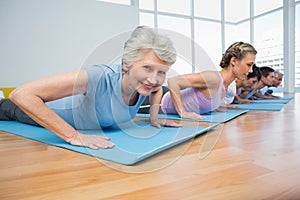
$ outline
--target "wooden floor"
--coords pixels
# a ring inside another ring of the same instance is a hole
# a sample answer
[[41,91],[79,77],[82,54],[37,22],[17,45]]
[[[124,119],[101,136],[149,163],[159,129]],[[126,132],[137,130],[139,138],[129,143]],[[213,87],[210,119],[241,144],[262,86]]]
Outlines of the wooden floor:
[[51,146],[2,132],[0,132],[0,200],[19,199],[73,199],[152,199],[172,199],[203,199],[207,200],[214,199],[231,200],[280,199],[289,200],[300,199],[300,94],[296,94],[295,98],[280,111],[251,111],[239,117],[219,126],[214,130],[193,140],[167,150],[133,166],[124,166],[105,161],[60,148]]

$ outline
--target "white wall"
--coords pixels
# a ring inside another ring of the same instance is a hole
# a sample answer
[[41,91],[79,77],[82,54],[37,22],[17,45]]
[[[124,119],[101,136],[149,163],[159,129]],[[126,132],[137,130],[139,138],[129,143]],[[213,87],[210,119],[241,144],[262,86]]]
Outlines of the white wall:
[[[88,0],[0,0],[0,87],[15,87],[25,82],[45,76],[80,68],[82,64],[93,50],[103,42],[108,40],[120,33],[131,31],[138,25],[138,6],[132,6],[118,5]],[[124,41],[117,41],[121,44],[116,46],[121,49]],[[106,50],[108,54],[115,49]]]

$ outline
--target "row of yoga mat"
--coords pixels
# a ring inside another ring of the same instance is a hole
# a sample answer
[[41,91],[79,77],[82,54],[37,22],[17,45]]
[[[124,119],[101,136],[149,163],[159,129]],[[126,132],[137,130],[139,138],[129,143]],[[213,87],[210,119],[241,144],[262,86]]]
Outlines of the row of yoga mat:
[[[0,121],[0,130],[23,137],[28,138],[51,145],[60,147],[99,158],[126,165],[132,165],[153,155],[204,133],[214,128],[220,124],[228,121],[245,113],[249,110],[271,110],[280,111],[286,103],[287,103],[294,97],[287,97],[283,98],[268,100],[257,100],[250,104],[236,104],[241,108],[237,109],[229,109],[225,112],[212,112],[203,115],[207,118],[198,121],[210,122],[212,123],[208,127],[194,126],[183,126],[178,128],[170,127],[163,127],[159,129],[151,126],[148,122],[133,121],[116,126],[111,127],[103,130],[81,130],[81,132],[88,134],[104,135],[109,137],[111,141],[115,144],[115,147],[108,149],[103,149],[93,150],[88,148],[70,145],[47,129],[20,123],[15,121]],[[181,118],[177,115],[170,115],[160,114],[159,117],[167,119],[190,120]],[[142,118],[149,117],[149,114],[139,114],[136,116]]]

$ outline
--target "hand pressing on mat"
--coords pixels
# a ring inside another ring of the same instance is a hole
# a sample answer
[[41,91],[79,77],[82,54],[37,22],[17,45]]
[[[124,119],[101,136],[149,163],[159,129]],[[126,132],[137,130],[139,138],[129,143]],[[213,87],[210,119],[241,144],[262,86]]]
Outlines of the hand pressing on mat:
[[[160,34],[160,31],[144,26],[138,26],[125,42],[121,62],[117,64],[98,64],[84,67],[84,68],[42,78],[25,83],[17,88],[10,94],[8,99],[0,99],[0,120],[15,120],[20,122],[38,126],[42,126],[66,141],[73,145],[86,146],[93,149],[102,148],[109,148],[114,145],[105,137],[93,135],[87,135],[79,133],[75,130],[95,130],[130,121],[134,118],[139,108],[148,95],[150,100],[150,106],[154,105],[159,105],[162,95],[162,86],[166,78],[166,74],[171,66],[176,60],[176,51],[172,41],[164,35]],[[150,113],[151,118],[157,118],[158,110],[158,106]],[[162,125],[156,121],[154,124],[159,127]]]
[[161,119],[151,119],[150,122],[151,120],[151,125],[155,127],[160,128],[163,126],[172,127],[180,127],[183,125],[179,122],[177,122],[173,120]]
[[229,109],[234,109],[241,108],[239,106],[235,106],[230,104],[223,104],[219,107],[224,109],[219,110],[219,108],[214,111],[217,111],[222,112],[226,112],[228,108]]
[[114,147],[114,145],[110,140],[109,142],[109,138],[104,136],[91,135],[83,134],[78,132],[70,139],[69,143],[73,145],[79,146],[83,146],[88,147],[92,149],[106,148],[110,148]]
[[194,112],[185,112],[187,111],[183,112],[180,114],[181,119],[182,118],[187,118],[195,120],[201,120],[205,119],[205,117],[198,114]]

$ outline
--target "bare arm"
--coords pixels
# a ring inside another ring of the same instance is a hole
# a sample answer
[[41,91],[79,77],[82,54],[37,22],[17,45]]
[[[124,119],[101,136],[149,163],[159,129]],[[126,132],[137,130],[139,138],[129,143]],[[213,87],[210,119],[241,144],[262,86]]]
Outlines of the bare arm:
[[217,76],[219,76],[214,72],[207,72],[203,73],[197,73],[189,74],[178,76],[171,78],[168,80],[168,84],[170,91],[171,97],[174,104],[176,110],[178,114],[182,117],[196,119],[204,119],[204,117],[196,113],[191,112],[187,112],[184,108],[180,94],[180,90],[191,87],[196,88],[203,91],[207,90],[208,88],[212,88],[217,85],[218,85],[219,81]]
[[111,147],[113,145],[108,140],[108,138],[97,136],[90,136],[79,133],[71,126],[61,118],[44,103],[46,102],[58,99],[75,94],[84,93],[86,92],[88,78],[87,72],[77,70],[74,71],[52,76],[43,78],[26,83],[17,88],[10,94],[9,98],[25,112],[30,117],[42,126],[46,128],[68,142],[74,145],[87,146],[94,149]]
[[258,97],[256,98],[266,99],[270,99],[279,98],[277,97],[271,96],[260,94],[262,93],[256,92],[255,91],[254,96]]
[[152,125],[159,128],[162,126],[170,126],[177,127],[182,126],[178,123],[173,122],[175,121],[170,121],[163,119],[158,119],[158,113],[163,92],[162,87],[157,91],[151,93],[150,98],[150,120]]
[[[230,104],[222,103],[224,104],[221,104],[220,108],[227,108],[232,109],[241,108],[238,106],[234,106]],[[219,110],[223,110],[221,109],[215,109],[218,111]]]
[[237,95],[234,97],[234,101],[232,102],[239,104],[245,104],[253,102],[253,100],[248,99],[244,99],[240,97]]
[[152,92],[150,96],[149,95],[150,103],[150,117],[151,123],[157,120],[158,118],[158,114],[160,103],[162,96],[163,91],[162,90],[162,86],[158,91]]

